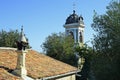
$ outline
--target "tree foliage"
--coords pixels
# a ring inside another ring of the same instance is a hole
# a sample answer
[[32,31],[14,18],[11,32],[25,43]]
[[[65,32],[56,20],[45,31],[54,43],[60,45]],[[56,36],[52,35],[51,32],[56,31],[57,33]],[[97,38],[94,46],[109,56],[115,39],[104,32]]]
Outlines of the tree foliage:
[[14,30],[16,31],[12,30],[8,31],[8,32],[4,30],[1,30],[0,33],[0,47],[17,47],[16,43],[14,43],[18,40],[19,34],[18,30]]
[[[10,47],[17,48],[17,46],[16,42],[19,38],[20,32],[17,30],[8,30],[10,31],[1,30],[0,33],[0,47]],[[28,45],[27,48],[30,48],[30,45]],[[28,39],[27,40],[28,42]]]
[[106,13],[107,14],[99,15],[95,12],[93,19],[93,22],[92,27],[97,34],[94,37],[93,45],[96,52],[95,56],[92,62],[92,69],[96,78],[96,80],[116,80],[120,79],[120,69],[119,71],[120,63],[120,58],[119,60],[120,54],[119,55],[120,51],[120,48],[119,50],[120,46],[120,3],[116,2],[117,1],[113,1],[109,4],[110,5],[106,7],[107,9]]
[[76,47],[75,50],[77,52],[79,52],[80,59],[81,57],[83,61],[81,61],[81,65],[83,65],[82,70],[81,68],[81,72],[77,73],[82,76],[81,77],[77,77],[77,80],[88,80],[86,79],[90,78],[91,72],[90,74],[91,63],[93,55],[93,49],[90,47],[86,45],[88,44],[83,44],[85,45],[81,47],[81,46]]
[[76,60],[74,53],[74,49],[73,45],[74,47],[74,42],[71,36],[67,36],[67,38],[64,33],[60,33],[56,34],[58,33],[53,33],[53,34],[48,36],[42,46],[43,50],[47,53],[45,54],[56,59],[72,65],[75,66],[77,61]]

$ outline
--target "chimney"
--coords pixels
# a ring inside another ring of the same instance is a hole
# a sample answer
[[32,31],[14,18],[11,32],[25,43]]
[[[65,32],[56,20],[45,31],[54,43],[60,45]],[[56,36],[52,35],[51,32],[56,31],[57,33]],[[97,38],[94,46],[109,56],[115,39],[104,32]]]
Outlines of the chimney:
[[17,51],[16,51],[18,55],[17,60],[17,64],[16,69],[12,72],[15,74],[23,78],[27,75],[27,71],[25,65],[25,58],[27,51],[25,48],[27,47],[28,43],[25,36],[23,30],[23,26],[21,29],[21,33],[19,37],[19,40],[15,43],[17,43]]

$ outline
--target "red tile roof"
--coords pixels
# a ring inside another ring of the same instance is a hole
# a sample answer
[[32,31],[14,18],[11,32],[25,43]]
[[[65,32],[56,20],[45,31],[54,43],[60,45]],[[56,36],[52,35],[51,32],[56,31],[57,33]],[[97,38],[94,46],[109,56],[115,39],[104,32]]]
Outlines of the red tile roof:
[[[60,61],[54,59],[43,54],[37,52],[33,50],[28,50],[28,53],[26,55],[26,66],[27,72],[29,77],[36,78],[34,79],[40,78],[52,76],[63,74],[70,72],[76,71],[78,69],[76,68],[71,66]],[[10,74],[10,73],[6,71],[9,71],[14,70],[16,68],[17,60],[17,54],[16,50],[12,49],[0,49],[0,73],[1,71],[5,71],[5,73],[1,73],[0,74],[0,79],[3,78],[4,80],[4,76],[3,75],[5,74],[6,76]],[[20,78],[16,77],[15,78],[18,78],[19,79]],[[14,80],[13,78],[12,80]],[[14,75],[13,77],[14,78]],[[15,79],[16,80],[18,79]]]
[[0,68],[0,80],[22,80],[22,79],[18,77],[11,74],[4,69],[2,68]]

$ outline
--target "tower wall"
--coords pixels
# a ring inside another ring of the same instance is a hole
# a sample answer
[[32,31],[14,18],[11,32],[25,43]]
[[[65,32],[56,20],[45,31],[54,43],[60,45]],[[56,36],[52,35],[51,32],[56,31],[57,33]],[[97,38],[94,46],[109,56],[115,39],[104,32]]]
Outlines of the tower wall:
[[75,45],[76,44],[79,44],[80,45],[84,43],[84,38],[83,40],[84,36],[84,24],[77,23],[73,23],[71,24],[66,24],[64,25],[65,29],[65,32],[67,36],[70,35],[72,35],[74,40]]

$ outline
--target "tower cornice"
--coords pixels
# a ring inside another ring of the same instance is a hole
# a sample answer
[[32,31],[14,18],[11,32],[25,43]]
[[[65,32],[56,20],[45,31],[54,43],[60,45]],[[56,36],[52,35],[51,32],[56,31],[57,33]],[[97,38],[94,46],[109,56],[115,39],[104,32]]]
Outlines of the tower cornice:
[[66,28],[80,28],[78,27],[84,28],[86,26],[84,24],[74,23],[70,24],[64,24],[63,26]]

